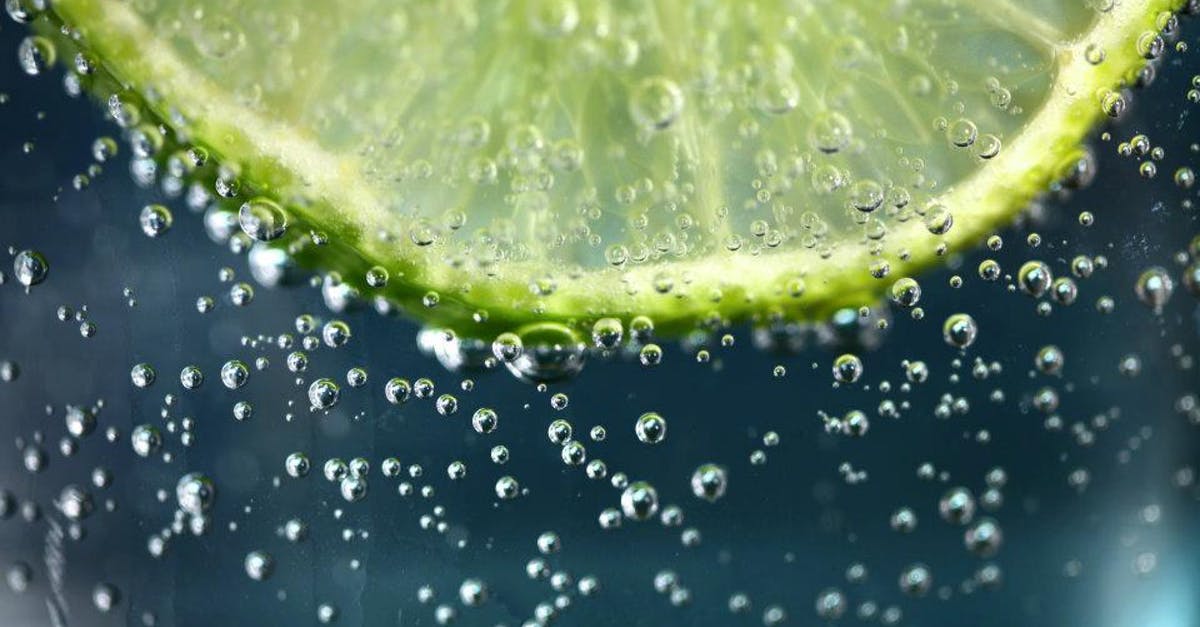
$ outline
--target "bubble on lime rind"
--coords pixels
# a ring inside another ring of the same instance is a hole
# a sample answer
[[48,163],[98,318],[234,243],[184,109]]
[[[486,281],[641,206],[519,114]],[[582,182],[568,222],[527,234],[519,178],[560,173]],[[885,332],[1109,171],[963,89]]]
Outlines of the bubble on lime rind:
[[552,382],[576,376],[584,367],[587,357],[587,346],[575,331],[565,325],[547,322],[527,325],[517,330],[515,334],[520,340],[521,351],[513,360],[504,362],[507,369],[521,380],[532,382]]
[[683,91],[673,80],[660,76],[646,78],[634,88],[630,104],[630,114],[638,125],[647,130],[664,130],[677,120],[683,110],[685,102]]
[[15,22],[24,24],[32,21],[44,12],[47,7],[48,0],[5,0],[5,8],[7,13]]
[[55,46],[49,39],[36,35],[32,35],[23,39],[19,45],[17,53],[21,69],[30,76],[36,76],[44,73],[56,62],[57,54]]
[[269,198],[257,197],[242,204],[238,212],[238,221],[242,230],[253,239],[262,242],[272,241],[281,237],[286,232],[288,224],[287,215],[279,204]]
[[451,330],[431,327],[425,327],[418,332],[416,340],[418,348],[424,354],[435,357],[444,368],[451,372],[463,372],[478,371],[486,368],[489,359],[492,355],[492,345],[480,338],[461,337]]

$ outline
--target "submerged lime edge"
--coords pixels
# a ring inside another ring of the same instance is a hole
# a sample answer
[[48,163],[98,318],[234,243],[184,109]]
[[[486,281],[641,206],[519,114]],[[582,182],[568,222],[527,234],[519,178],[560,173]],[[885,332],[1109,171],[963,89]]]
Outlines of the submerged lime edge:
[[[365,296],[385,296],[421,320],[470,336],[487,338],[535,322],[557,321],[586,332],[590,321],[603,317],[649,316],[660,333],[677,334],[694,330],[699,323],[786,320],[817,320],[839,308],[874,304],[894,278],[915,275],[935,264],[942,255],[982,243],[984,237],[1007,224],[1060,177],[1064,167],[1078,158],[1081,143],[1103,115],[1101,99],[1132,83],[1131,78],[1146,62],[1135,45],[1144,32],[1159,33],[1164,15],[1180,9],[1183,0],[1126,0],[1099,16],[1088,33],[1059,47],[1057,75],[1042,107],[999,155],[938,198],[956,216],[953,229],[936,239],[917,218],[898,225],[886,238],[887,252],[873,256],[862,244],[846,242],[830,261],[809,249],[753,256],[735,253],[709,255],[703,259],[589,272],[578,278],[560,277],[554,293],[537,296],[527,282],[546,270],[519,264],[506,264],[503,277],[481,278],[480,272],[443,265],[432,267],[399,257],[376,238],[378,226],[390,218],[366,185],[354,184],[357,162],[322,151],[301,132],[247,110],[207,79],[198,76],[123,3],[100,0],[59,0],[34,27],[94,56],[111,80],[94,79],[85,87],[97,97],[133,94],[163,122],[183,117],[185,125],[166,123],[178,132],[184,128],[222,164],[235,165],[242,181],[257,194],[275,198],[310,227],[327,232],[333,244],[316,248],[301,237],[294,256],[306,265],[337,272]],[[657,293],[653,283],[664,267],[686,288],[687,295]],[[377,264],[393,270],[393,278],[384,288],[369,288],[363,279],[366,269]],[[892,266],[889,278],[880,281],[869,274],[868,264],[884,259]],[[278,190],[297,186],[299,173],[311,198],[283,198]],[[1088,44],[1101,47],[1108,55],[1100,65],[1088,64],[1083,53]],[[799,297],[791,295],[786,284],[801,276],[806,287]],[[439,305],[431,308],[422,302],[429,291],[438,293]]]

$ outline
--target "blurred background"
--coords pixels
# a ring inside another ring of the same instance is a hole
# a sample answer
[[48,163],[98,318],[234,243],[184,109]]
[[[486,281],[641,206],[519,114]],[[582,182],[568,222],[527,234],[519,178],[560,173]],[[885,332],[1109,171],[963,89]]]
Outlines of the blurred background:
[[[504,371],[449,370],[418,346],[416,324],[362,307],[333,315],[306,281],[271,290],[252,281],[246,258],[210,241],[199,213],[130,177],[128,147],[88,176],[95,139],[121,136],[94,103],[64,94],[61,69],[36,78],[23,75],[14,57],[23,30],[6,22],[0,29],[0,92],[0,241],[8,250],[0,292],[0,460],[0,625],[250,625],[301,624],[432,625],[454,614],[459,625],[518,625],[551,607],[564,625],[900,624],[905,625],[1184,627],[1200,625],[1200,411],[1197,407],[1200,303],[1179,281],[1189,242],[1200,232],[1195,191],[1173,181],[1177,168],[1200,165],[1200,110],[1187,92],[1200,87],[1196,21],[1184,22],[1181,40],[1194,50],[1171,53],[1128,113],[1093,141],[1099,173],[1092,185],[1067,197],[1047,197],[1037,219],[1002,232],[1003,249],[968,253],[922,278],[924,320],[884,307],[869,321],[800,329],[782,338],[739,327],[728,347],[717,339],[665,343],[662,364],[648,369],[627,356],[592,356],[580,377],[539,390]],[[1106,257],[1108,264],[1079,285],[1078,301],[1039,314],[1035,300],[977,277],[979,261],[992,257],[1008,272],[1039,258],[1064,277],[1079,254]],[[625,520],[619,529],[601,529],[600,511],[621,506],[611,479],[618,471],[656,486],[661,507],[679,506],[682,525]],[[974,521],[991,517],[1004,535],[994,555],[980,557],[963,546],[968,526],[943,521],[938,500],[958,485],[975,495]],[[346,321],[353,333],[346,347],[309,349],[307,370],[290,372],[286,356],[303,345],[294,320],[304,314]],[[176,484],[188,472],[203,472],[217,489],[204,534],[194,535],[177,511]],[[555,418],[568,420],[591,458],[607,462],[609,478],[594,480],[563,462],[546,429]],[[425,378],[458,401],[457,413],[442,417],[430,398],[392,406],[382,392],[390,377]],[[368,496],[351,504],[321,475],[325,459],[369,459]],[[1175,294],[1157,316],[1133,291],[1139,273],[1159,265],[1176,278]],[[51,265],[47,280],[26,293],[11,271],[11,254],[28,248],[42,252]],[[709,461],[727,469],[729,490],[715,505],[692,496],[692,470]],[[958,311],[971,314],[979,325],[979,339],[963,354],[942,342],[942,321]],[[1117,146],[1140,132],[1164,152],[1154,177],[1139,175],[1139,158],[1120,156]],[[341,382],[341,402],[327,414],[309,412],[306,389],[319,376]],[[171,231],[156,240],[143,235],[137,216],[148,203],[164,203],[175,213]],[[820,415],[869,415],[871,428],[863,438],[828,435]],[[665,442],[651,446],[636,440],[633,423],[645,411],[658,411],[670,425]],[[860,355],[866,372],[855,385],[834,387],[829,365],[843,351]],[[100,405],[93,433],[75,439],[66,428],[67,407]],[[145,459],[134,453],[129,435],[143,423],[159,428],[163,446]],[[221,385],[220,367],[233,358],[250,365],[249,382],[235,391]],[[1037,373],[1033,356],[1052,343],[1066,356],[1060,376]],[[480,436],[468,423],[478,407],[492,407],[501,418],[496,433]],[[479,607],[463,603],[458,590],[466,578],[485,582],[489,599]],[[269,554],[274,572],[261,582],[246,575],[250,551]],[[288,477],[283,460],[294,451],[308,455],[313,469],[305,479]],[[497,500],[494,485],[502,475],[516,478],[524,492],[513,500]],[[904,360],[925,362],[930,377],[906,391]],[[154,384],[134,387],[129,371],[141,362],[157,371]],[[893,514],[907,506],[918,522],[908,534],[893,529]],[[229,290],[243,280],[255,288],[250,304],[234,306]],[[929,581],[904,591],[900,576],[920,563]],[[193,364],[205,375],[192,391],[180,385],[180,370]],[[379,464],[392,455],[402,461],[403,477],[384,478]],[[542,555],[536,539],[549,530],[559,537],[559,550]],[[352,367],[366,369],[365,387],[343,384]],[[254,406],[251,418],[236,421],[232,407],[241,400]],[[492,463],[492,448],[503,444],[511,456],[505,465]],[[466,464],[466,477],[452,481],[446,470],[456,460]],[[294,518],[308,529],[292,542],[284,528]],[[92,511],[76,521],[67,514],[81,502]],[[589,595],[578,587],[590,575],[600,586]],[[587,435],[595,424],[608,430],[602,443]],[[706,364],[695,357],[703,342],[712,356]],[[295,345],[280,349],[278,335],[291,334]],[[1080,226],[1082,211],[1094,214],[1094,226]],[[559,410],[551,402],[558,392],[570,400]]]

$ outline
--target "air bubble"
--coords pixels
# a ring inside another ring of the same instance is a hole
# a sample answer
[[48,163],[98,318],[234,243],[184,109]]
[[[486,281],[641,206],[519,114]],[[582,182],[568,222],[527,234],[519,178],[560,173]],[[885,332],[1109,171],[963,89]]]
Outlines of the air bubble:
[[644,80],[635,88],[630,105],[631,116],[638,125],[647,130],[663,130],[672,125],[680,115],[684,106],[684,94],[676,83],[666,77],[652,77]]
[[268,198],[258,197],[243,203],[238,212],[238,222],[243,232],[257,241],[264,242],[275,240],[282,236],[286,231],[288,223],[286,214],[278,204]]

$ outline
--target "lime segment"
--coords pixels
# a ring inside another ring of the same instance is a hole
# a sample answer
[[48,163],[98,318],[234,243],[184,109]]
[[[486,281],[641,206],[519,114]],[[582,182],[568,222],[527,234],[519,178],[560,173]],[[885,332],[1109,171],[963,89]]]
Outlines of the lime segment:
[[836,307],[869,304],[898,278],[913,275],[945,254],[976,244],[1080,163],[1080,141],[1103,114],[1118,114],[1141,66],[1158,54],[1178,0],[821,2],[462,0],[438,3],[269,1],[202,3],[175,1],[57,0],[41,28],[59,34],[60,46],[100,66],[80,78],[131,130],[154,134],[157,119],[174,129],[165,146],[199,145],[215,157],[229,207],[275,202],[287,216],[252,211],[251,217],[287,227],[272,243],[373,295],[388,297],[432,322],[484,337],[540,320],[582,325],[603,317],[649,316],[660,331],[686,331],[701,321],[823,316]]

